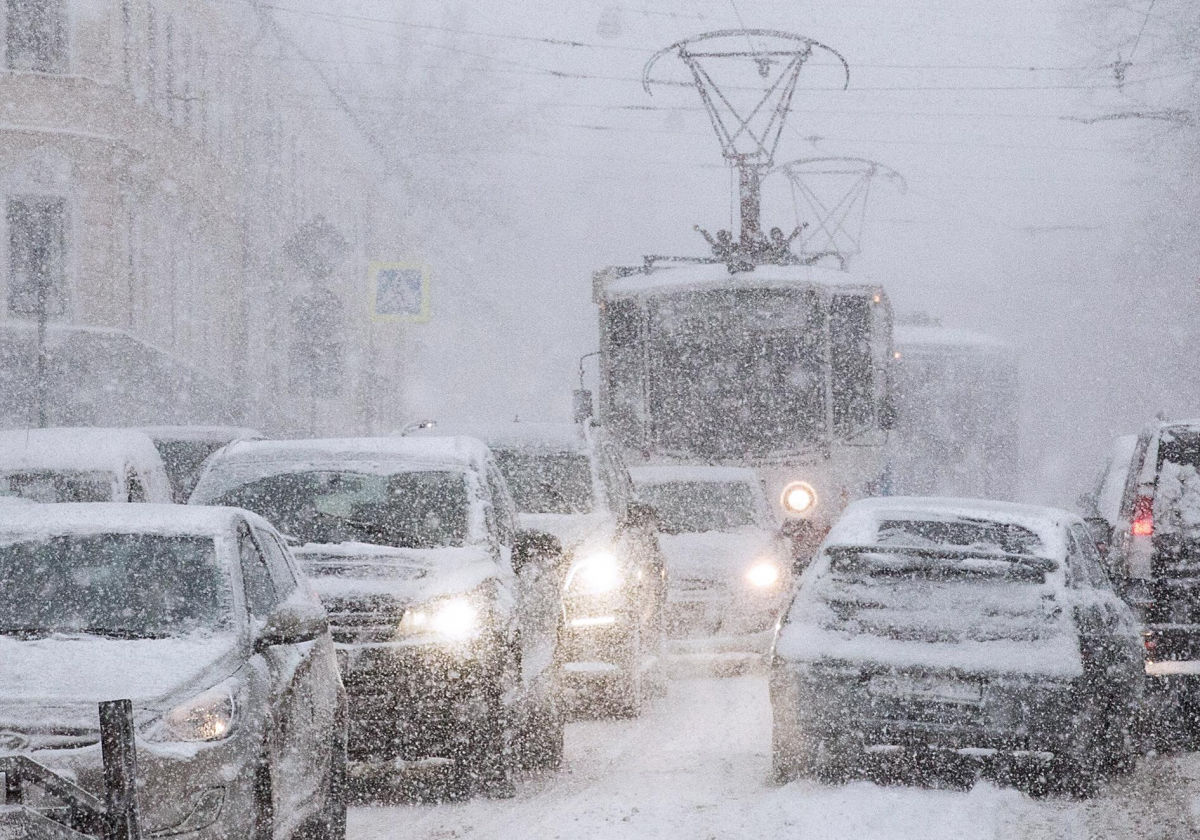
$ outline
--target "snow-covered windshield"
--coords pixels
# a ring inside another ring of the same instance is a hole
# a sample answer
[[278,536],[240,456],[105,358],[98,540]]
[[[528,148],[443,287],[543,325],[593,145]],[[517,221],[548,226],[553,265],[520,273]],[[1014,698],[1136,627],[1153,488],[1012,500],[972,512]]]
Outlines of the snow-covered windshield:
[[98,502],[113,501],[114,478],[112,474],[100,471],[43,470],[22,470],[0,471],[0,495],[13,495],[43,503]]
[[415,471],[385,475],[344,470],[317,470],[273,475],[244,484],[212,501],[212,503],[247,508],[270,520],[283,534],[302,543],[327,543],[358,542],[404,548],[433,548],[441,546],[461,546],[468,537],[469,516],[468,493],[464,474],[452,471]]
[[967,548],[1001,553],[1024,554],[1033,553],[1042,546],[1041,541],[1032,531],[1014,524],[959,518],[935,518],[931,519],[894,519],[881,521],[876,538],[881,545],[923,547]]
[[754,493],[751,487],[741,482],[685,482],[681,481],[643,485],[638,493],[657,510],[659,529],[668,534],[694,533],[709,531],[732,531],[758,524],[758,512]]
[[573,453],[530,453],[512,449],[496,449],[495,454],[501,471],[508,485],[518,512],[533,514],[579,514],[591,512],[593,505],[593,487],[590,463],[586,455]]
[[1200,540],[1200,431],[1184,430],[1172,430],[1163,434],[1159,449],[1159,470],[1155,498],[1155,520],[1160,534],[1178,536],[1190,542]]
[[231,627],[229,579],[217,562],[216,545],[212,537],[111,533],[41,537],[0,534],[0,634],[23,637],[81,633],[120,638],[153,638],[185,635],[196,630],[216,630]]
[[[652,299],[644,308],[633,302],[619,302],[607,311],[611,349],[608,373],[614,405],[630,406],[633,415],[644,414],[654,449],[705,458],[759,456],[801,450],[826,432],[826,390],[824,330],[808,296],[803,291],[780,289],[726,289],[683,293]],[[618,418],[617,433],[622,433],[629,418]]]

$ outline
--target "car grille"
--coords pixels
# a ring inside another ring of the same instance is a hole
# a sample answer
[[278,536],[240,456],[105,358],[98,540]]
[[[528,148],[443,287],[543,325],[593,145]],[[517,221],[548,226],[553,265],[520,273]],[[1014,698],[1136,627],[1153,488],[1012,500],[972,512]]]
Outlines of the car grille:
[[346,644],[380,643],[394,641],[399,623],[406,608],[388,596],[362,598],[329,598],[325,603],[330,618],[331,632],[335,642]]

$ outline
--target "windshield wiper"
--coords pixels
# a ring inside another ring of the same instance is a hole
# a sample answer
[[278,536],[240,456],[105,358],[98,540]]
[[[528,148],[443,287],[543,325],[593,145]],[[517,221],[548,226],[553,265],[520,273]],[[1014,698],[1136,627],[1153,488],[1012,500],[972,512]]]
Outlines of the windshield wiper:
[[147,630],[138,630],[127,628],[90,627],[84,628],[73,628],[69,630],[60,630],[55,632],[70,633],[98,636],[106,638],[131,640],[167,638],[169,634],[152,632]]

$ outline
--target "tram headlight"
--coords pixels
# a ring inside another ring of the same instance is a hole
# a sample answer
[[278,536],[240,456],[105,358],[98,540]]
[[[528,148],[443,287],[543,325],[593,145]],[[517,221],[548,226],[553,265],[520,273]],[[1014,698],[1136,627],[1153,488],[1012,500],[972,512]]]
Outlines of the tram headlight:
[[797,514],[804,513],[816,506],[819,499],[815,490],[809,483],[800,481],[791,483],[784,488],[781,498],[782,505],[786,511]]

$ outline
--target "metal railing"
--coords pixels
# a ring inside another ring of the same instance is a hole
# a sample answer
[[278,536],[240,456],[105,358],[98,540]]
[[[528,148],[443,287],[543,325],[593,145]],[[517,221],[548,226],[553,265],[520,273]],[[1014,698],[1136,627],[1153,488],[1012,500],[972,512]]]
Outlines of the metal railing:
[[[0,840],[141,840],[135,784],[137,769],[132,706],[128,699],[99,703],[100,739],[103,766],[104,796],[103,802],[63,776],[22,755],[0,756],[0,773],[4,778],[3,800],[0,804]],[[41,792],[31,805],[31,788]]]

